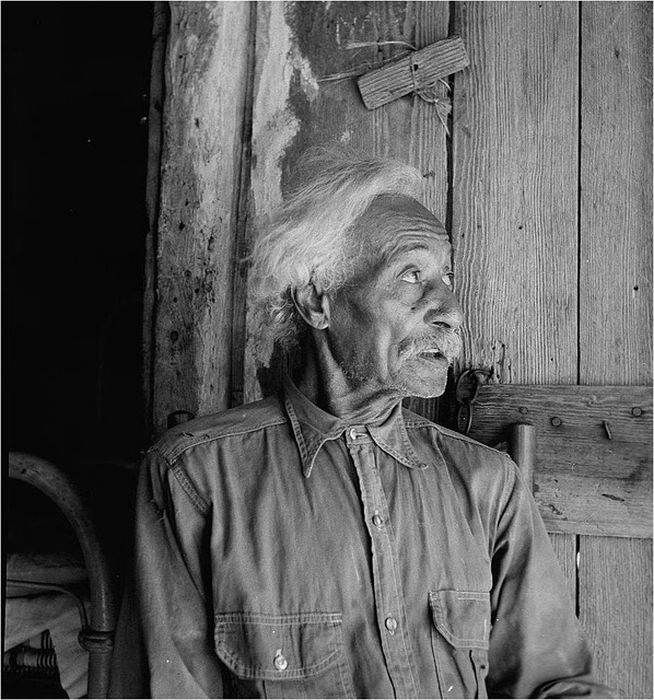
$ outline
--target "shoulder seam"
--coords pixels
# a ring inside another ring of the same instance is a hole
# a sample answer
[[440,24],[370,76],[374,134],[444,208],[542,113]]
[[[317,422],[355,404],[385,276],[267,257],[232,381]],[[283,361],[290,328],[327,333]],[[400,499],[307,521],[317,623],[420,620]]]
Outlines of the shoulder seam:
[[171,464],[177,460],[184,452],[195,447],[225,438],[252,433],[270,427],[277,425],[282,425],[288,422],[286,418],[280,418],[251,428],[221,433],[214,435],[203,435],[199,437],[197,441],[172,449],[170,456],[167,457],[167,461]]
[[449,429],[445,429],[440,426],[439,425],[429,421],[415,421],[404,423],[408,427],[426,427],[431,429],[446,437],[461,441],[467,443],[476,445],[505,457],[508,455],[504,452],[481,442],[470,437]]

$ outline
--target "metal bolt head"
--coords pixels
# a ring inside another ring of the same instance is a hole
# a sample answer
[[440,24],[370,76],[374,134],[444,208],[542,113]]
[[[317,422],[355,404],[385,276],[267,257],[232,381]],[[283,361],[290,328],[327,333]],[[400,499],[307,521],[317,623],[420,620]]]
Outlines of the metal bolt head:
[[558,417],[555,416],[550,419],[551,426],[558,427],[562,425],[562,420]]
[[642,415],[643,411],[640,407],[633,407],[631,410],[632,415],[636,417],[638,417]]

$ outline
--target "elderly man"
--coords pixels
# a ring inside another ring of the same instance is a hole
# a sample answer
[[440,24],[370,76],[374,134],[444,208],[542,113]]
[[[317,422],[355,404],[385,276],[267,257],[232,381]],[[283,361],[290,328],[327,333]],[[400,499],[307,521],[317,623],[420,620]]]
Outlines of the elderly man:
[[421,176],[409,167],[389,161],[340,161],[323,163],[319,176],[291,198],[254,250],[252,272],[274,338],[300,358],[281,395],[187,423],[163,436],[149,452],[142,468],[137,509],[136,610],[143,636],[145,694],[169,697],[486,697],[606,697],[607,690],[590,679],[591,657],[569,601],[558,565],[530,493],[509,457],[401,408],[406,396],[435,397],[444,391],[449,366],[459,352],[462,314],[452,290],[451,249],[444,227],[416,198]]

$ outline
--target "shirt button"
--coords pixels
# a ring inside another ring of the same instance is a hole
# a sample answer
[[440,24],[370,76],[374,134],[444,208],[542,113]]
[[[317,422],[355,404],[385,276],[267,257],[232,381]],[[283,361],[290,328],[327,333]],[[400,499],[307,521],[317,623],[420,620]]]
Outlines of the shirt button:
[[288,666],[288,662],[284,655],[282,654],[281,649],[278,649],[275,656],[273,660],[274,667],[280,672],[285,670]]
[[397,620],[392,616],[388,616],[385,621],[386,628],[391,635],[395,633],[398,625]]
[[350,438],[352,440],[356,440],[359,435],[354,428],[351,428],[349,432]]
[[383,517],[377,512],[374,513],[372,520],[373,524],[378,528],[382,528],[384,523]]

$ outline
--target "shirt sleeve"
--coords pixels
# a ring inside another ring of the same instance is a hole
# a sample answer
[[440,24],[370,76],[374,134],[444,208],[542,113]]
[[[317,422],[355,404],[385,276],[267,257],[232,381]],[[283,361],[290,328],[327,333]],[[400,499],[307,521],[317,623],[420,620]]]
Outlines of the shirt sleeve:
[[576,617],[560,568],[534,500],[515,464],[507,459],[506,471],[507,475],[504,504],[500,513],[492,560],[493,574],[492,608],[493,624],[490,640],[488,688],[490,697],[554,698],[581,697],[607,698],[614,697],[609,689],[592,679],[592,656],[585,636]]
[[[113,663],[112,695],[123,693],[122,697],[215,698],[223,697],[221,665],[214,651],[211,596],[206,593],[208,580],[207,561],[210,509],[194,488],[180,465],[171,466],[157,451],[151,450],[141,466],[136,505],[135,550],[133,580],[125,595],[118,628],[118,642],[130,649],[129,655],[122,653],[120,663]],[[129,645],[125,646],[125,630],[135,624]],[[136,688],[130,684],[130,679],[138,679],[146,687]]]

